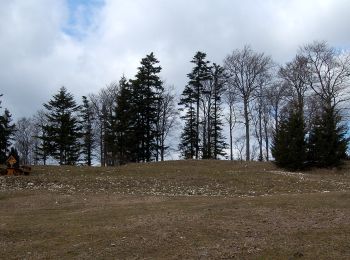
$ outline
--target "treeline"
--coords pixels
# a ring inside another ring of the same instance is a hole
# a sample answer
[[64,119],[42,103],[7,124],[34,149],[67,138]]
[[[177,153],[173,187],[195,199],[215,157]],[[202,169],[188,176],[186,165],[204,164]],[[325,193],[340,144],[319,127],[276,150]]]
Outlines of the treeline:
[[280,120],[274,132],[272,150],[277,165],[291,169],[302,169],[313,166],[322,167],[338,167],[346,157],[347,148],[349,141],[347,125],[347,120],[343,120],[348,108],[350,75],[350,55],[330,47],[325,43],[316,43],[303,46],[294,60],[280,69],[279,74],[291,96],[281,113]]
[[170,130],[175,123],[177,115],[175,97],[170,88],[165,86],[159,75],[161,68],[152,52],[142,60],[134,79],[128,80],[123,76],[118,83],[112,83],[97,94],[92,94],[88,97],[83,96],[80,104],[75,100],[73,95],[64,87],[47,102],[34,118],[29,119],[23,118],[17,122],[16,131],[13,131],[15,144],[23,163],[44,164],[56,162],[62,165],[75,165],[79,163],[89,165],[99,159],[102,166],[111,166],[123,164],[130,162],[144,162],[164,160],[169,148],[167,141]]
[[348,139],[347,134],[347,114],[350,72],[350,57],[348,53],[340,51],[323,42],[315,42],[300,48],[294,59],[283,66],[279,66],[266,54],[254,51],[249,46],[235,50],[225,58],[221,65],[208,61],[206,53],[197,52],[191,60],[192,68],[187,75],[188,81],[180,96],[176,97],[171,88],[159,77],[162,69],[153,52],[142,59],[134,79],[127,79],[123,76],[117,83],[112,83],[95,94],[83,97],[79,105],[66,88],[62,87],[33,118],[23,118],[17,121],[15,126],[11,122],[11,116],[6,109],[1,119],[1,157],[3,161],[11,145],[11,138],[23,162],[27,164],[43,164],[55,162],[62,164],[83,164],[90,165],[98,160],[102,166],[124,164],[130,162],[144,162],[164,160],[167,155],[177,152],[185,159],[208,159],[269,160],[273,157],[277,164],[288,169],[302,169],[306,167],[329,167],[338,166],[347,156]]

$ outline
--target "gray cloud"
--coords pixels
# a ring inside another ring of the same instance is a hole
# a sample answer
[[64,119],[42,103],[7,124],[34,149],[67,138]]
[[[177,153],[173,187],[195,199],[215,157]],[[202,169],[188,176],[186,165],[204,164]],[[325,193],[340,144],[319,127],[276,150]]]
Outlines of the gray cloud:
[[[162,75],[169,85],[173,83],[180,93],[186,81],[186,75],[191,69],[190,60],[197,50],[206,51],[210,60],[220,63],[226,55],[234,49],[249,44],[257,51],[262,51],[273,57],[277,62],[282,63],[292,58],[300,45],[316,40],[327,40],[333,46],[350,49],[350,17],[347,12],[350,8],[350,2],[346,0],[293,0],[269,0],[265,1],[253,0],[244,1],[232,0],[180,0],[176,1],[164,0],[108,0],[92,13],[90,9],[88,13],[91,17],[87,26],[85,22],[73,24],[72,33],[68,33],[70,11],[66,1],[26,0],[0,1],[0,16],[2,20],[0,27],[0,74],[1,82],[0,93],[4,93],[4,104],[16,117],[33,115],[63,84],[75,94],[76,98],[98,90],[113,80],[118,80],[123,73],[128,77],[133,76],[141,58],[153,50],[161,63],[163,70]],[[85,21],[83,8],[79,8],[74,17]]]

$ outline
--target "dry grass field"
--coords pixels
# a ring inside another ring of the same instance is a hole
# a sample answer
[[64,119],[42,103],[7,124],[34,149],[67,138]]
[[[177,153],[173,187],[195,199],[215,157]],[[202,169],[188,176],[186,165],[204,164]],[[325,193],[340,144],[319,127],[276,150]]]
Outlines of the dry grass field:
[[134,164],[113,168],[36,166],[30,176],[0,176],[0,258],[5,259],[300,259],[350,259],[350,164],[342,170],[317,170],[301,173],[293,173],[280,170],[268,163],[252,163],[246,164],[224,161],[172,161],[162,163]]

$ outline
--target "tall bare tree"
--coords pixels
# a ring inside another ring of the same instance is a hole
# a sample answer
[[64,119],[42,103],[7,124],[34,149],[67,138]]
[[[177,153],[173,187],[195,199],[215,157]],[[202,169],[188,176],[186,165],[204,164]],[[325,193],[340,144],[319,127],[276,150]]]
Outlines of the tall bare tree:
[[348,91],[350,80],[350,53],[343,53],[331,47],[325,42],[314,42],[314,43],[306,45],[301,49],[300,53],[306,60],[311,74],[308,82],[315,93],[327,106],[334,107],[343,102],[349,100],[349,91]]
[[104,88],[100,90],[99,94],[93,94],[89,95],[90,100],[94,111],[96,121],[96,125],[98,134],[99,148],[100,160],[101,166],[106,166],[108,162],[112,160],[108,145],[108,135],[107,135],[109,120],[113,112],[114,103],[116,99],[116,94],[118,90],[118,83],[112,82]]
[[166,144],[167,139],[171,131],[176,123],[179,113],[176,108],[176,97],[173,91],[173,87],[163,89],[159,96],[159,104],[157,108],[157,115],[158,119],[156,123],[157,133],[156,140],[157,144],[156,155],[156,161],[160,160],[163,161],[168,148]]
[[279,122],[280,113],[282,109],[285,105],[290,92],[289,89],[288,85],[283,81],[279,80],[277,80],[270,85],[266,91],[267,99],[268,106],[270,107],[269,110],[274,122],[273,126],[275,132]]
[[309,87],[310,70],[308,64],[308,59],[301,55],[297,55],[292,62],[287,63],[285,66],[280,68],[279,72],[279,76],[286,82],[286,86],[290,88],[293,101],[299,110],[302,116],[304,113],[305,94]]
[[249,46],[245,46],[242,50],[234,50],[231,55],[227,56],[224,61],[226,71],[229,77],[229,84],[232,84],[237,90],[238,97],[243,104],[243,112],[245,128],[246,146],[246,160],[250,161],[250,128],[251,120],[249,108],[255,92],[259,87],[261,77],[268,73],[272,65],[272,61],[271,58],[263,53],[255,53]]
[[310,162],[319,167],[330,167],[340,165],[342,160],[346,158],[346,153],[349,142],[347,126],[343,123],[343,104],[350,99],[349,93],[350,79],[350,54],[342,52],[330,46],[325,42],[315,42],[304,46],[301,50],[301,54],[307,59],[310,72],[309,83],[315,95],[320,102],[319,110],[309,131],[308,142],[309,149],[308,154]]
[[45,126],[49,124],[48,123],[47,119],[45,116],[45,111],[43,110],[39,110],[35,115],[33,119],[34,123],[34,137],[35,135],[34,144],[34,165],[38,165],[41,161],[44,166],[47,162],[49,158],[49,143],[46,138],[48,134],[45,128]]
[[234,158],[233,157],[233,144],[234,146],[233,139],[233,131],[237,121],[236,112],[235,107],[237,100],[236,88],[231,84],[227,84],[227,89],[226,89],[224,98],[225,102],[228,107],[228,112],[225,118],[228,124],[229,128],[229,138],[230,154],[230,158],[231,162]]
[[18,120],[16,124],[16,129],[14,137],[14,144],[19,154],[20,158],[20,163],[23,164],[32,164],[34,158],[35,130],[34,120],[30,118],[23,117]]
[[[266,132],[267,130],[267,125],[269,121],[268,118],[268,113],[266,109],[267,103],[267,90],[272,80],[272,74],[268,73],[263,74],[258,76],[258,86],[259,86],[253,94],[254,98],[254,103],[252,107],[252,120],[255,126],[255,136],[257,140],[259,149],[258,161],[264,161],[263,150],[263,143],[265,138],[265,143],[268,148],[268,137]],[[268,157],[268,149],[267,150],[266,157]]]

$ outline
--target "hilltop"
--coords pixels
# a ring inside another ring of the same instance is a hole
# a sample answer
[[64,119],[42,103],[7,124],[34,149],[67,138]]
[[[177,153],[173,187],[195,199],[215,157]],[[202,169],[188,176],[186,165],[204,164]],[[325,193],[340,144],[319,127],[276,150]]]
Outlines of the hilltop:
[[121,258],[125,259],[188,258],[210,259],[217,258],[263,258],[274,259],[299,257],[345,259],[350,257],[348,238],[350,231],[350,173],[348,164],[341,170],[315,170],[308,172],[289,172],[278,169],[273,164],[256,162],[246,163],[223,161],[172,161],[155,163],[133,164],[117,167],[82,167],[36,166],[30,176],[0,176],[0,248],[4,258],[25,258],[29,259],[52,258]]

